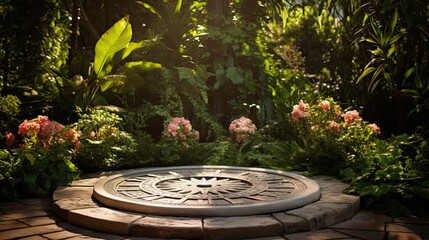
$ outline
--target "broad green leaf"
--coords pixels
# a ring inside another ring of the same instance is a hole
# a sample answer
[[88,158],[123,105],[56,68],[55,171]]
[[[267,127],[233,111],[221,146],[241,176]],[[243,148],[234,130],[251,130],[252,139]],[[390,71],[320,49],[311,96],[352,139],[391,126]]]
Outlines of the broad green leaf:
[[34,155],[30,154],[31,153],[26,153],[25,155],[26,159],[30,161],[33,166],[35,163],[35,159]]
[[226,71],[226,77],[231,80],[233,84],[240,84],[244,82],[244,78],[243,77],[241,73],[240,75],[239,69],[236,67],[229,67]]
[[421,90],[422,88],[423,90],[423,84],[419,76],[417,74],[417,77],[415,79],[415,84],[416,88]]
[[370,50],[371,53],[376,56],[383,56],[383,54],[384,54],[382,49],[378,47],[374,50]]
[[395,53],[397,48],[396,45],[393,44],[388,51],[387,58],[390,58],[391,57],[393,53]]
[[126,78],[126,76],[124,75],[106,75],[108,76],[104,76],[100,81],[101,81],[100,86],[101,92],[103,92],[111,88],[121,86],[123,85]]
[[[369,92],[372,93],[373,93],[380,81],[380,79],[378,78],[381,72],[382,73],[384,71],[385,67],[385,65],[382,65],[378,67],[373,74],[373,75],[369,84]],[[389,84],[391,83],[389,82],[388,82]]]
[[417,90],[407,89],[402,89],[401,92],[402,93],[407,96],[410,97],[415,98],[419,98],[419,94]]
[[104,105],[102,106],[96,106],[95,109],[102,109],[112,113],[123,113],[127,112],[127,110],[123,108],[117,106],[111,105]]
[[392,82],[392,79],[390,74],[386,72],[383,73],[385,79],[389,82]]
[[161,69],[162,67],[162,65],[158,63],[145,61],[136,61],[134,62],[129,62],[125,64],[123,68],[126,69],[131,69],[135,70],[139,72],[145,72],[157,69]]
[[129,23],[129,17],[124,17],[113,25],[112,27],[103,34],[96,44],[95,49],[94,68],[97,78],[101,78],[110,72],[114,65],[111,62],[115,54],[116,53],[126,47],[129,43],[131,39],[132,35],[132,31],[131,26]]
[[180,12],[182,4],[182,0],[178,0],[177,4],[176,5],[175,11],[176,13]]
[[400,33],[394,36],[389,40],[389,44],[393,44],[401,38],[404,34],[405,33]]
[[370,15],[367,13],[365,13],[363,20],[363,24],[365,24]]
[[368,43],[379,44],[378,42],[370,38],[366,38],[365,41],[370,42]]
[[154,14],[161,18],[161,17],[158,11],[152,6],[144,2],[140,1],[137,1],[135,2],[141,5],[148,10]]
[[380,81],[377,81],[373,82],[373,84],[370,84],[369,88],[369,92],[372,93],[374,92],[377,87],[377,85],[378,85]]
[[408,69],[404,75],[405,80],[406,79],[415,71],[415,67],[411,67],[413,68]]
[[152,42],[147,40],[142,40],[144,41],[136,42],[130,42],[123,50],[123,52],[120,60],[122,60],[129,56],[132,52],[141,48],[146,47],[147,47],[152,44]]
[[369,67],[365,69],[359,77],[356,83],[358,83],[365,77],[369,74],[373,72],[376,69],[373,67]]
[[395,11],[392,16],[390,24],[390,29],[393,31],[395,28],[397,23],[398,17],[398,10],[396,7]]

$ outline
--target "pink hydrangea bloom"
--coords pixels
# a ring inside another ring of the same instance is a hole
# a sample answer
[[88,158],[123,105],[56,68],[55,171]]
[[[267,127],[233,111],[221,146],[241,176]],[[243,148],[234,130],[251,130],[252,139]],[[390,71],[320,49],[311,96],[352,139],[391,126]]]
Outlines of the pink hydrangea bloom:
[[47,139],[53,135],[53,134],[58,132],[65,128],[64,127],[62,124],[61,124],[55,121],[50,121],[48,117],[46,116],[38,116],[37,121],[37,122],[40,126],[38,136],[43,139]]
[[330,102],[326,100],[322,101],[319,103],[319,107],[320,105],[322,109],[327,111],[328,110],[330,109]]
[[340,130],[340,125],[336,122],[334,121],[330,121],[328,127],[327,125],[327,129],[328,129],[334,132],[339,132]]
[[181,118],[177,117],[171,120],[164,132],[164,135],[170,138],[172,138],[177,139],[181,141],[185,141],[190,138],[198,140],[199,138],[199,134],[198,132],[193,130],[190,121],[182,117]]
[[359,116],[359,112],[355,110],[351,110],[353,111],[348,111],[341,116],[345,119],[344,120],[347,124],[351,124],[355,122],[355,120],[359,120],[363,119]]
[[13,144],[15,140],[15,136],[14,134],[9,132],[5,132],[4,134],[6,146],[9,147],[11,147]]
[[234,120],[230,123],[229,128],[229,132],[235,136],[235,139],[237,143],[241,143],[242,142],[250,135],[255,133],[257,129],[257,127],[253,124],[251,119],[245,117],[241,117],[239,118]]
[[77,143],[79,140],[80,135],[76,130],[76,128],[71,128],[69,129],[63,133],[63,137],[67,140],[72,141],[70,142]]
[[34,135],[39,131],[40,127],[39,123],[31,121],[28,121],[26,118],[20,125],[18,130],[18,134],[26,136],[29,136]]
[[308,106],[310,105],[305,103],[301,100],[299,103],[299,104],[293,106],[293,109],[291,114],[293,122],[298,122],[300,119],[305,118],[308,116],[307,110],[311,107]]
[[375,135],[379,135],[381,133],[380,128],[376,125],[378,124],[372,123],[374,124],[369,124],[368,127],[372,130]]

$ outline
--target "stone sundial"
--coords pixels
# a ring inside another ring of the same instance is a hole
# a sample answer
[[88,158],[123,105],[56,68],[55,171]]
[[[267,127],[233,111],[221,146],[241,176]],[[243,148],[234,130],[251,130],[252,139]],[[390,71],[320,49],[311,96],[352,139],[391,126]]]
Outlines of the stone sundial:
[[100,202],[107,206],[130,211],[159,215],[204,217],[209,216],[239,216],[277,212],[299,207],[318,200],[320,196],[320,190],[317,183],[301,175],[280,171],[257,168],[229,167],[225,166],[186,166],[180,167],[154,168],[135,170],[105,178],[97,183],[94,187],[94,197]]

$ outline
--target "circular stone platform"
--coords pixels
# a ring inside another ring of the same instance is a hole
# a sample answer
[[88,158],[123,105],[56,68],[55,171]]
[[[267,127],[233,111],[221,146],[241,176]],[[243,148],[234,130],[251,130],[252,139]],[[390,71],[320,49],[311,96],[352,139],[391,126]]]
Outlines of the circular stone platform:
[[[93,197],[94,187],[104,182],[110,182],[106,179],[115,179],[119,176],[128,176],[132,178],[136,172],[142,172],[150,174],[155,168],[142,169],[85,175],[81,180],[74,181],[70,186],[61,186],[53,193],[54,211],[58,216],[72,224],[91,229],[126,236],[132,236],[154,238],[197,239],[237,239],[281,236],[292,233],[308,231],[325,228],[334,224],[350,219],[359,209],[359,197],[341,193],[348,185],[328,176],[319,176],[311,177],[320,187],[320,196],[318,200],[301,207],[273,212],[243,216],[222,216],[198,217],[194,216],[182,217],[177,217],[123,210],[112,207],[108,207]],[[230,179],[243,181],[242,176],[237,175],[229,177],[219,175],[213,176],[199,176],[195,174],[190,174],[194,177],[184,176],[185,180],[191,181],[190,186],[213,187],[217,181]],[[170,179],[176,174],[166,175],[165,181],[161,180],[151,182],[161,191],[174,191],[177,185]],[[254,178],[245,179],[244,183],[240,182],[237,187],[234,183],[225,194],[241,189],[250,191],[253,187],[245,184],[250,182]],[[197,195],[205,195],[200,191]],[[284,183],[290,180],[285,178]],[[133,184],[132,188],[136,188]]]
[[96,183],[94,190],[94,197],[103,204],[110,207],[141,213],[170,216],[201,217],[240,216],[278,212],[303,206],[320,199],[320,191],[317,183],[301,175],[280,171],[257,168],[231,167],[223,166],[186,166],[184,167],[174,167],[137,170],[109,177]]

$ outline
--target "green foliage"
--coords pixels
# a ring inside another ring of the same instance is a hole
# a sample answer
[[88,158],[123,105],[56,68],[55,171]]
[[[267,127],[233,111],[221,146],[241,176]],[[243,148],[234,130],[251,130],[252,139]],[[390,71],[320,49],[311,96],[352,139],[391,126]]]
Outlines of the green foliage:
[[[159,119],[161,123],[174,117],[180,116],[184,116],[192,121],[196,128],[200,130],[202,140],[214,139],[222,134],[224,131],[222,127],[210,113],[208,109],[208,104],[207,87],[204,80],[208,74],[201,68],[177,67],[171,69],[163,67],[158,74],[153,73],[152,77],[159,78],[150,85],[146,85],[148,91],[144,98],[147,99],[139,110],[144,112],[145,121],[149,121],[152,119]],[[159,136],[159,132],[153,135]]]
[[300,100],[308,101],[312,101],[316,97],[311,93],[312,87],[310,80],[298,72],[289,69],[285,69],[276,76],[272,78],[272,83],[270,86],[271,91],[274,105],[277,113],[280,119],[284,119],[289,112],[293,105]]
[[63,74],[57,73],[58,78],[57,82],[62,99],[66,105],[71,105],[81,109],[83,112],[87,112],[91,106],[98,103],[98,105],[107,105],[105,99],[101,96],[105,92],[123,87],[126,81],[126,75],[118,74],[114,72],[125,72],[129,69],[135,68],[148,70],[154,68],[153,64],[149,64],[141,61],[135,62],[128,62],[120,68],[120,63],[126,59],[131,54],[137,50],[143,48],[147,48],[152,42],[145,40],[138,42],[131,42],[132,34],[132,30],[128,17],[124,17],[116,23],[102,35],[95,45],[95,53],[93,65],[87,79],[83,79],[82,75],[76,75],[70,80],[61,76]]
[[133,136],[128,133],[121,131],[119,131],[104,137],[99,137],[94,140],[88,137],[86,138],[81,138],[81,146],[76,152],[76,154],[74,162],[78,168],[86,172],[93,172],[110,170],[123,168],[127,166],[135,167],[137,149],[138,145]]
[[287,163],[288,159],[283,157],[284,151],[275,151],[281,148],[277,141],[259,132],[251,135],[242,142],[238,143],[234,140],[226,138],[220,140],[212,144],[211,153],[207,159],[206,164],[213,165],[226,165],[235,166],[258,167],[285,169],[290,165]]
[[373,207],[378,210],[393,216],[404,215],[408,215],[413,211],[423,211],[417,206],[413,206],[412,202],[423,202],[429,200],[429,182],[427,176],[429,157],[427,146],[427,141],[417,135],[410,136],[406,135],[399,135],[387,140],[379,140],[365,146],[361,151],[349,156],[348,161],[349,168],[344,169],[342,172],[343,177],[351,181],[351,185],[346,191],[349,193],[361,195],[364,205]]
[[[56,186],[67,184],[79,177],[77,169],[72,162],[73,156],[77,142],[76,131],[70,127],[65,127],[58,122],[49,120],[47,116],[39,116],[38,118],[24,121],[20,124],[18,132],[22,141],[21,147],[10,151],[14,154],[12,155],[5,150],[2,154],[2,164],[5,168],[5,173],[7,176],[5,184],[7,191],[16,190],[11,193],[11,197],[47,196],[52,193]],[[8,147],[13,146],[10,143]]]
[[157,151],[156,160],[156,166],[172,166],[189,165],[204,165],[207,158],[210,156],[212,143],[198,143],[195,141],[180,142],[174,141],[170,139],[163,138],[156,146]]
[[79,176],[78,170],[72,162],[72,151],[67,143],[60,144],[57,144],[49,148],[43,148],[33,149],[29,148],[21,150],[17,150],[17,157],[21,159],[23,165],[16,178],[20,179],[25,187],[21,186],[19,190],[24,190],[24,195],[45,196],[49,196],[58,185],[65,185],[78,178]]
[[21,102],[16,96],[12,95],[7,95],[5,96],[0,96],[0,134],[4,132],[5,131],[13,131],[13,127],[12,126],[17,123],[17,118],[20,112],[20,108]]
[[101,137],[107,135],[117,130],[117,126],[122,119],[116,114],[107,111],[102,109],[92,109],[87,113],[82,113],[78,122],[77,125],[78,130],[84,135],[88,135],[92,132],[98,131],[102,130]]
[[69,17],[68,12],[64,11],[65,6],[62,2],[54,0],[32,1],[11,1],[7,0],[2,2],[0,17],[2,24],[0,27],[0,62],[2,63],[0,69],[0,79],[2,83],[0,87],[3,93],[10,93],[11,90],[19,86],[29,86],[40,90],[44,80],[42,76],[45,72],[42,67],[51,67],[59,68],[65,66],[69,47],[68,38],[68,33]]
[[263,70],[263,58],[260,53],[259,48],[255,41],[257,34],[259,25],[250,18],[244,17],[245,14],[240,12],[242,7],[241,3],[235,2],[225,6],[225,11],[232,13],[221,16],[213,15],[207,15],[207,35],[202,37],[204,46],[206,46],[198,59],[199,62],[207,67],[207,71],[211,74],[208,80],[209,92],[211,97],[212,111],[219,115],[225,123],[232,119],[248,113],[249,109],[242,106],[259,106],[259,108],[252,109],[250,112],[252,117],[258,125],[266,123],[268,121],[272,121],[272,103],[268,88],[267,78]]
[[340,106],[335,103],[332,99],[326,99],[311,106],[302,102],[295,106],[291,114],[292,120],[298,131],[298,138],[295,143],[302,149],[295,149],[294,154],[291,160],[296,163],[306,165],[311,174],[321,174],[338,175],[341,169],[346,168],[346,160],[348,155],[358,154],[361,150],[373,141],[378,134],[380,134],[379,129],[376,125],[370,125],[364,122],[357,111],[348,111],[344,113]]
[[[362,19],[362,26],[356,33],[356,39],[355,43],[362,51],[366,51],[365,67],[357,81],[367,86],[370,93],[382,93],[388,98],[398,99],[400,111],[411,112],[410,116],[417,118],[413,123],[412,118],[405,119],[412,124],[427,126],[427,122],[428,110],[428,100],[427,89],[429,76],[426,70],[428,65],[428,53],[427,42],[429,38],[429,24],[428,5],[427,1],[401,1],[377,0],[362,4],[356,12]],[[405,124],[404,118],[399,118],[401,124]],[[404,96],[412,98],[409,100],[401,97]],[[411,100],[411,104],[406,103]]]
[[100,109],[92,109],[89,113],[83,114],[77,123],[77,130],[81,133],[80,140],[81,144],[76,153],[74,161],[78,168],[87,172],[93,172],[103,170],[123,168],[125,166],[132,166],[136,160],[136,156],[137,148],[139,145],[131,134],[123,131],[119,130],[118,125],[122,119],[116,114]]
[[17,188],[19,181],[17,172],[22,168],[22,163],[21,159],[13,157],[9,151],[5,149],[1,149],[0,152],[0,197],[3,201],[3,199],[11,199],[17,196]]

